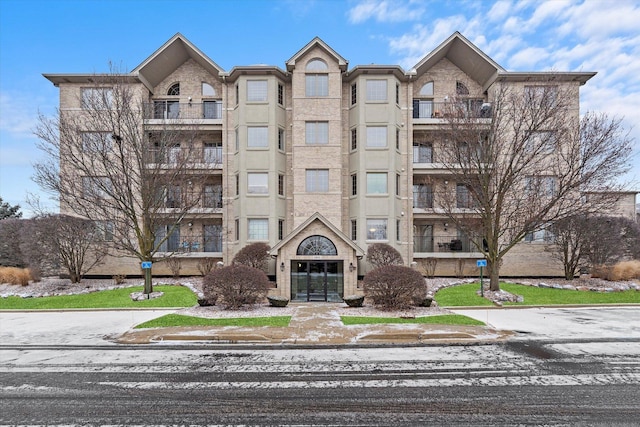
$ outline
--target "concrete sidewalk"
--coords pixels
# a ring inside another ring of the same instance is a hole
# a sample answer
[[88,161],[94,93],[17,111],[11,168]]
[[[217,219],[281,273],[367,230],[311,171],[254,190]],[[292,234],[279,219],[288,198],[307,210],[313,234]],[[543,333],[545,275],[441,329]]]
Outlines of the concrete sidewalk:
[[344,326],[336,310],[342,304],[318,303],[298,305],[288,327],[179,327],[144,329],[131,329],[115,340],[124,344],[144,344],[161,342],[194,341],[228,344],[244,344],[317,345],[391,344],[408,344],[458,342],[491,341],[506,339],[512,334],[507,331],[500,331],[490,327],[413,324],[381,324]]

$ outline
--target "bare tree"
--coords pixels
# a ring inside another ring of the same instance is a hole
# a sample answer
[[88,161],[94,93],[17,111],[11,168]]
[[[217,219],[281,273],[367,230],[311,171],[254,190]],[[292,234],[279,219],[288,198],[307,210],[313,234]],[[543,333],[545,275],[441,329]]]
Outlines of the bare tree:
[[[631,151],[631,140],[621,127],[621,121],[602,114],[588,113],[579,119],[577,86],[561,86],[551,80],[536,85],[515,87],[496,83],[490,92],[491,115],[469,111],[469,103],[462,98],[450,103],[445,112],[445,124],[436,137],[442,154],[441,160],[457,190],[442,192],[437,204],[457,228],[471,237],[472,242],[487,259],[491,290],[499,290],[499,272],[503,257],[528,234],[548,227],[554,222],[579,213],[588,214],[601,211],[617,200],[616,192],[623,187],[614,180],[628,169]],[[581,194],[598,189],[601,196],[583,200]]]
[[11,206],[8,202],[4,202],[0,196],[0,221],[9,218],[22,218],[22,212],[20,212],[20,206],[18,205]]
[[[114,249],[114,256],[135,256],[141,261],[154,261],[169,253],[166,243],[179,228],[181,221],[199,202],[205,176],[190,168],[195,162],[196,121],[167,118],[152,124],[144,124],[149,112],[148,103],[151,95],[132,76],[115,72],[93,76],[93,88],[83,88],[77,101],[81,109],[60,109],[54,117],[40,116],[34,133],[40,140],[39,147],[46,155],[46,159],[36,164],[34,180],[43,188],[59,198],[61,211],[93,221],[110,236],[107,243]],[[152,292],[151,275],[145,275],[145,293]]]

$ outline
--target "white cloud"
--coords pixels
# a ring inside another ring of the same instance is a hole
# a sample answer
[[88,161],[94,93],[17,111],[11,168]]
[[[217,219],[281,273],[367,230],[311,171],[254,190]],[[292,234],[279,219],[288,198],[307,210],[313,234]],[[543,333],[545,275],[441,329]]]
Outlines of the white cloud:
[[511,56],[509,60],[509,66],[516,70],[532,70],[537,68],[536,65],[541,62],[546,62],[550,56],[549,52],[545,49],[540,47],[528,47],[518,51],[518,52]]
[[34,108],[36,104],[33,99],[13,95],[6,92],[0,93],[0,111],[3,111],[0,115],[0,129],[17,137],[27,137],[32,135],[32,130],[36,124],[37,118]]
[[361,23],[371,19],[380,22],[399,22],[420,20],[426,9],[422,3],[414,0],[408,2],[397,0],[363,0],[347,12],[348,18],[350,23]]

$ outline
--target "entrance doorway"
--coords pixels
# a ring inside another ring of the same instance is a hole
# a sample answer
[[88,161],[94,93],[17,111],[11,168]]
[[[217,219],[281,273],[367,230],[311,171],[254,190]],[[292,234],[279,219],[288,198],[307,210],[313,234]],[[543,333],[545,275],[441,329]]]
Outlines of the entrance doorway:
[[291,260],[291,301],[305,301],[342,302],[344,284],[343,261],[301,261]]

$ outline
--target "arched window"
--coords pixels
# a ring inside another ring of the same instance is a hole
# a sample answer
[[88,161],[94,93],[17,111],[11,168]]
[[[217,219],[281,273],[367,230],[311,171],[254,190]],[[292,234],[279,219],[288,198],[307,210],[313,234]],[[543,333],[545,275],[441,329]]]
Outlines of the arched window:
[[172,85],[168,88],[167,95],[180,95],[180,83],[176,83]]
[[203,82],[202,83],[202,95],[205,96],[215,96],[216,94],[214,87],[207,83]]
[[321,59],[318,58],[310,60],[307,64],[306,69],[308,71],[324,71],[328,70],[328,67],[325,61]]
[[469,95],[469,91],[465,84],[459,81],[457,81],[456,84],[456,94],[459,95]]
[[307,238],[302,241],[298,247],[297,251],[297,255],[337,255],[337,250],[333,242],[324,236],[315,235]]
[[423,96],[433,96],[434,90],[434,85],[433,81],[425,83],[420,90],[419,94]]

